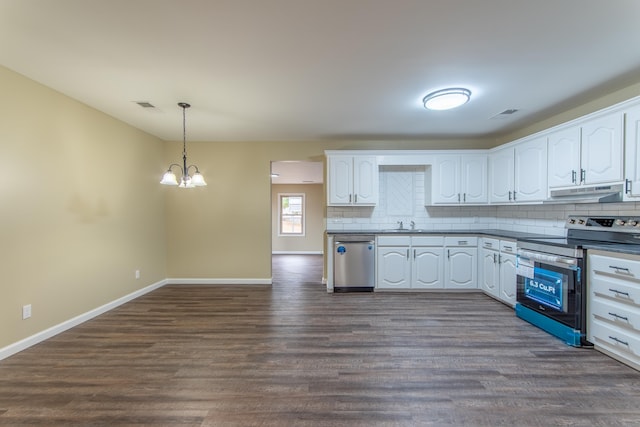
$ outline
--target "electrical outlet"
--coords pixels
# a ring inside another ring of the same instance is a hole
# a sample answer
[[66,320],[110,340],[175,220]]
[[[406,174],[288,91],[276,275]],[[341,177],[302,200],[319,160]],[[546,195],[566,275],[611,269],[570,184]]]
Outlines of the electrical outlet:
[[22,319],[24,320],[30,318],[32,314],[32,308],[31,304],[27,304],[29,305],[24,305],[22,308]]
[[135,278],[136,280],[140,279],[140,270],[135,270]]

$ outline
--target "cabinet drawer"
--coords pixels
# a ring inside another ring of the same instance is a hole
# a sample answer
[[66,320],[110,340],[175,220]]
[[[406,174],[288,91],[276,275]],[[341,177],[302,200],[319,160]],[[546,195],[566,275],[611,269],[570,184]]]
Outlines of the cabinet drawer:
[[458,236],[454,237],[450,236],[445,238],[445,246],[469,246],[476,247],[478,242],[478,236]]
[[500,243],[500,251],[503,253],[511,253],[515,254],[516,252],[516,242],[501,240]]
[[630,256],[621,255],[620,257],[612,257],[600,255],[589,255],[589,268],[595,275],[600,274],[638,283],[640,286],[640,260],[630,259]]
[[590,324],[591,330],[589,334],[592,342],[597,348],[599,347],[621,357],[623,359],[628,360],[637,366],[640,362],[640,337],[636,334],[630,333],[614,326],[608,325],[595,319]]
[[640,307],[636,308],[627,305],[619,304],[596,297],[592,296],[590,300],[590,316],[595,319],[604,323],[617,326],[621,328],[629,331],[629,333],[635,333],[640,335]]
[[621,280],[615,277],[610,277],[593,273],[589,276],[588,285],[591,293],[596,296],[605,298],[609,300],[613,300],[623,304],[632,304],[640,307],[640,286],[636,284]]
[[381,235],[377,237],[377,242],[378,246],[410,246],[411,240],[411,236],[397,236],[395,235],[391,236]]
[[411,244],[414,246],[433,246],[440,247],[444,246],[444,236],[411,236]]
[[485,237],[484,237],[480,239],[480,244],[482,248],[490,249],[498,251],[500,247],[500,241],[497,239]]

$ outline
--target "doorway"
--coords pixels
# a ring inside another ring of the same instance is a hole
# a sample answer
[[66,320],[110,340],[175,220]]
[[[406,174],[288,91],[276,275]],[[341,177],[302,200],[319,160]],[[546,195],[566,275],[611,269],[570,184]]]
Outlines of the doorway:
[[325,225],[324,220],[324,166],[322,162],[298,161],[271,161],[272,266],[273,284],[300,284],[307,283],[321,284],[323,275],[323,254]]

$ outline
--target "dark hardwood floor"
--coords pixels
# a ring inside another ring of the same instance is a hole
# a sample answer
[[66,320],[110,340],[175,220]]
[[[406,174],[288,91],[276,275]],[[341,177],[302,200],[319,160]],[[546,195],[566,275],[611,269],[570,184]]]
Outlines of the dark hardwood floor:
[[321,282],[323,260],[318,256],[274,256],[274,286],[166,286],[0,362],[0,425],[93,426],[629,426],[640,425],[640,373],[593,350],[568,347],[559,340],[515,317],[511,309],[479,293],[402,293],[328,294]]

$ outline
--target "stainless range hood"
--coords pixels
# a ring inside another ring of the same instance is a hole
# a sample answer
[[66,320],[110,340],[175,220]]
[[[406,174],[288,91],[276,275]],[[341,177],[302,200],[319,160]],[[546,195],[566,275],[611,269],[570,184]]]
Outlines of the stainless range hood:
[[622,202],[623,190],[623,184],[616,184],[614,185],[584,186],[572,188],[555,190],[550,190],[550,200],[544,203],[609,203]]

